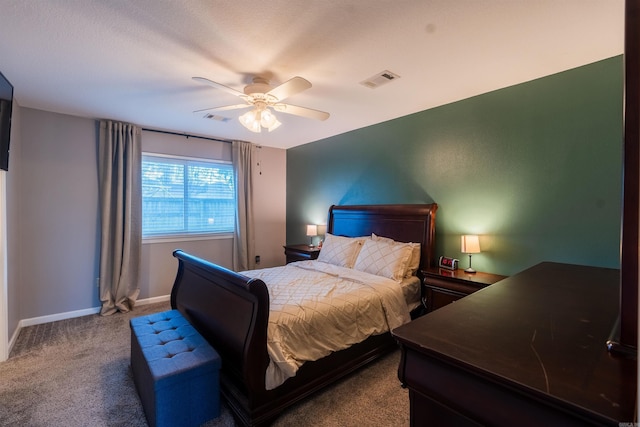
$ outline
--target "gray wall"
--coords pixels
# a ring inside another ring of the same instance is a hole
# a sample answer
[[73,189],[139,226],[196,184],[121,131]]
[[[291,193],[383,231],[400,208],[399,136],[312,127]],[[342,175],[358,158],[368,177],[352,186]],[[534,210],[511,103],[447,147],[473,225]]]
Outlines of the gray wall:
[[[97,286],[99,245],[98,236],[97,132],[96,120],[25,108],[19,110],[21,135],[20,140],[21,156],[17,178],[18,214],[11,218],[8,227],[17,231],[17,248],[11,247],[10,259],[17,259],[17,265],[10,288],[10,315],[13,323],[18,319],[27,319],[98,307],[99,301]],[[254,182],[261,193],[269,193],[269,198],[261,197],[256,205],[256,222],[260,227],[256,236],[256,246],[261,251],[262,267],[284,264],[285,222],[286,213],[285,188],[286,154],[284,150],[262,148],[262,172]],[[168,295],[175,276],[177,264],[170,253],[175,249],[181,248],[230,268],[231,240],[216,240],[143,245],[143,267],[140,298],[150,298]],[[183,155],[202,155],[215,157],[229,149],[228,143],[221,146],[193,138],[167,137],[151,132],[143,132],[143,149]],[[15,209],[15,193],[10,201],[11,209]],[[12,156],[10,170],[15,160]]]
[[542,261],[552,261],[618,268],[621,206],[623,62],[619,56],[564,72],[287,150],[287,243],[305,242],[304,224],[325,220],[328,207],[333,204],[418,203],[436,202],[439,206],[436,222],[436,254],[459,258],[464,267],[469,259],[460,252],[460,234],[479,234],[483,253],[473,256],[473,265],[477,270],[509,275]]
[[21,319],[94,307],[98,300],[96,281],[98,266],[98,215],[96,130],[95,121],[89,119],[23,108],[22,113],[21,165],[19,173],[20,193],[19,255],[20,259],[20,315]]

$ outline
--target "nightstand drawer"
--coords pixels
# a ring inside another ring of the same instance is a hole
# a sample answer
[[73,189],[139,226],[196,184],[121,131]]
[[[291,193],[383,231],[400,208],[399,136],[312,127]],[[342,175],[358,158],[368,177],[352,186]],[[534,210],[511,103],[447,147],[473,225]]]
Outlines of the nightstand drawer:
[[286,260],[287,264],[291,262],[309,260],[313,260],[317,259],[321,249],[316,246],[312,247],[308,245],[284,245]]
[[423,282],[423,303],[427,312],[435,310],[473,293],[496,282],[505,278],[504,276],[480,272],[470,274],[461,269],[451,271],[437,268],[422,270]]
[[426,276],[424,280],[425,286],[438,288],[462,295],[467,295],[485,287],[489,285],[475,282],[459,281],[453,278],[441,278],[429,276]]
[[448,291],[443,289],[433,288],[426,288],[426,298],[425,302],[427,306],[428,311],[431,311],[449,304],[456,301],[461,298],[469,294]]

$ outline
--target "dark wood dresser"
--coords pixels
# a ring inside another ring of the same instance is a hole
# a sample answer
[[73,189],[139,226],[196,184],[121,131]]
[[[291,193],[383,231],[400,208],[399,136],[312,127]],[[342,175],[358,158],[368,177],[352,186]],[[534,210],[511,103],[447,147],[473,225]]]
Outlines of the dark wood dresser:
[[553,426],[618,425],[634,422],[636,398],[637,372],[635,360],[614,356],[607,351],[606,343],[619,314],[619,270],[552,263],[541,263],[393,330],[393,334],[401,345],[402,355],[398,373],[400,380],[409,390],[412,426]]

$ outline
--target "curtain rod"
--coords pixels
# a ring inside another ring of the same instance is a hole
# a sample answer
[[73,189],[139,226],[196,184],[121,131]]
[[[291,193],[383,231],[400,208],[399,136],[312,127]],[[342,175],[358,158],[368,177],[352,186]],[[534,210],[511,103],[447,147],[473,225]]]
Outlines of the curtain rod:
[[186,133],[182,133],[167,131],[158,130],[146,128],[142,128],[143,131],[147,131],[159,133],[172,135],[179,136],[183,136],[187,138],[195,138],[207,140],[220,142],[227,143],[232,143],[232,140],[216,138],[200,136],[187,134]]

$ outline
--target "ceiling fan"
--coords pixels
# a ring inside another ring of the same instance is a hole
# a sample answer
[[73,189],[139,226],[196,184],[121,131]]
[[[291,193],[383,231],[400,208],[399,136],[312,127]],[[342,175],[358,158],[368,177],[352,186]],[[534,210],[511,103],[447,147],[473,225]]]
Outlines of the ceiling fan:
[[284,103],[281,102],[289,97],[312,87],[311,83],[302,77],[295,77],[273,88],[266,79],[259,77],[254,77],[252,83],[246,86],[242,92],[202,77],[193,77],[193,80],[207,84],[243,99],[246,103],[203,109],[194,112],[198,112],[214,110],[222,111],[254,107],[252,110],[240,116],[239,119],[243,126],[251,131],[259,133],[263,127],[272,131],[281,125],[271,110],[318,120],[325,120],[329,117],[329,113],[317,110]]

